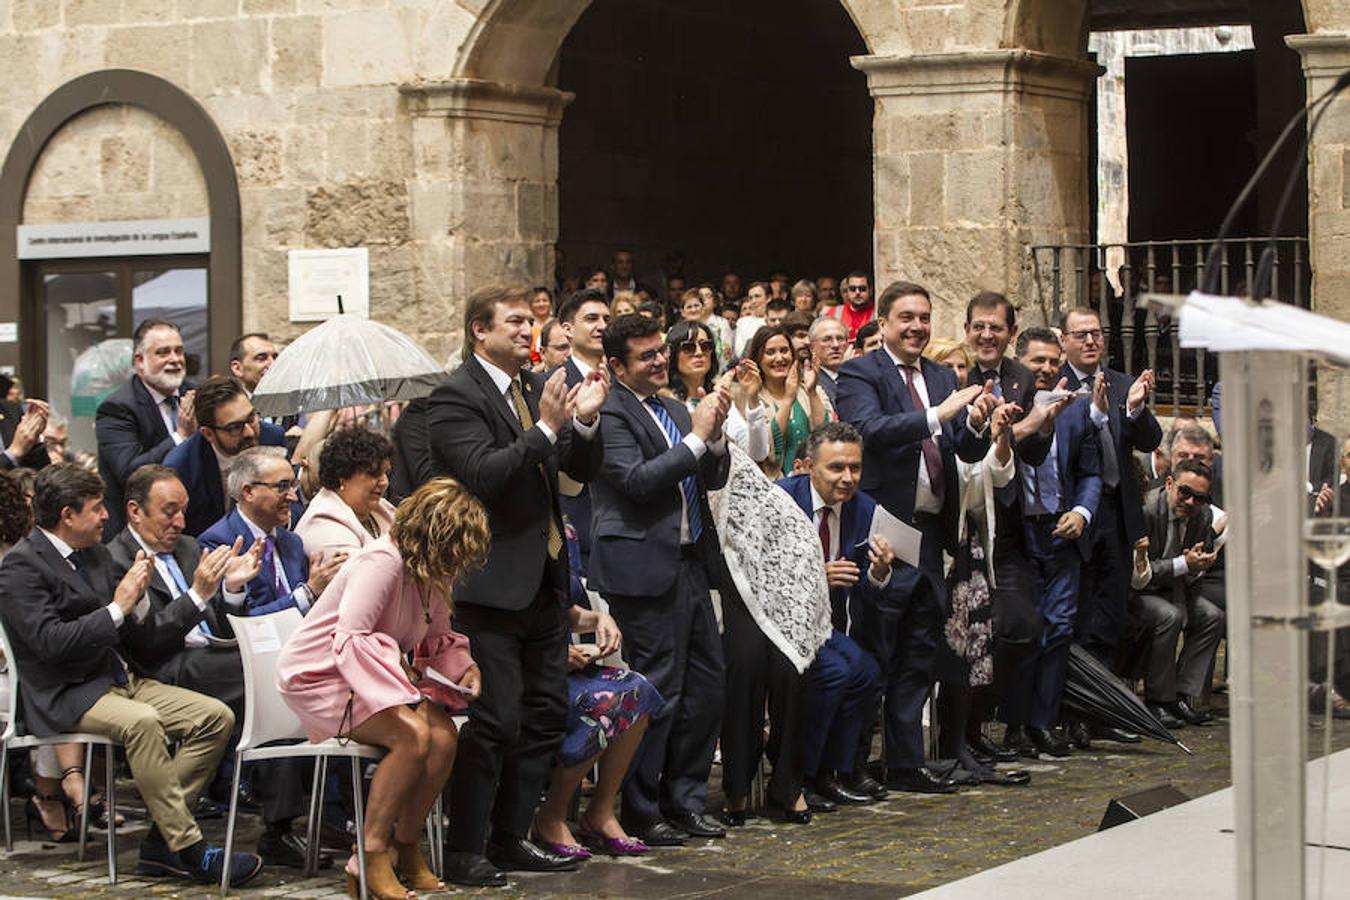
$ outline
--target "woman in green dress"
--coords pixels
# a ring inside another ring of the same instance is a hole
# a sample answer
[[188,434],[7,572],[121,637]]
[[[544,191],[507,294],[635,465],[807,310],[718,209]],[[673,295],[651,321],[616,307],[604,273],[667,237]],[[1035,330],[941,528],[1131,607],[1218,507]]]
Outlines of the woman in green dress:
[[760,466],[771,480],[791,473],[794,460],[812,429],[837,417],[825,393],[818,385],[818,370],[812,359],[798,359],[794,354],[789,332],[781,326],[761,328],[752,338],[745,357],[757,364],[763,383],[760,395],[768,408],[772,445],[770,455]]

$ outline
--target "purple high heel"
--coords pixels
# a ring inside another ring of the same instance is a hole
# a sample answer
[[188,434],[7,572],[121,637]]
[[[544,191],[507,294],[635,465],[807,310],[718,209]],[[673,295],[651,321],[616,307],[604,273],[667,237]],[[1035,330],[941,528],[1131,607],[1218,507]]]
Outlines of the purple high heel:
[[648,853],[651,848],[640,840],[629,837],[616,838],[605,836],[596,829],[583,817],[579,822],[578,836],[584,842],[612,856],[636,856]]
[[574,844],[563,844],[540,840],[536,839],[535,843],[551,853],[579,861],[590,860],[594,854],[586,847]]

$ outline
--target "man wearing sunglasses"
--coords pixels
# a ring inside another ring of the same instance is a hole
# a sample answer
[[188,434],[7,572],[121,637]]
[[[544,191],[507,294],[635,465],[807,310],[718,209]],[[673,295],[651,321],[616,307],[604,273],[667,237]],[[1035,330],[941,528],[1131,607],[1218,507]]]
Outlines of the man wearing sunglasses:
[[[1146,543],[1141,542],[1132,582],[1138,590],[1138,614],[1145,631],[1147,644],[1146,701],[1150,709],[1167,728],[1204,724],[1210,717],[1194,708],[1211,668],[1219,640],[1225,634],[1226,614],[1206,598],[1199,583],[1216,562],[1214,515],[1211,500],[1212,469],[1198,461],[1189,459],[1176,462],[1163,487],[1145,497]],[[1184,634],[1184,645],[1178,659],[1177,640]]]
[[199,387],[194,404],[197,426],[197,432],[169,452],[163,463],[177,472],[191,499],[186,511],[186,534],[196,537],[225,515],[233,506],[226,497],[225,484],[230,467],[237,454],[254,446],[285,446],[285,433],[279,426],[261,420],[243,383],[234,376],[211,376]]

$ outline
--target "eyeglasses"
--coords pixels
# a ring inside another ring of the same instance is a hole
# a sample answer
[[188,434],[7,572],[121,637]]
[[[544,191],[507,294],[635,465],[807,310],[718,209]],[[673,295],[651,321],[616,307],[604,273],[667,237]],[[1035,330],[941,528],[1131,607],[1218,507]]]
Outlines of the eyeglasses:
[[297,491],[297,482],[292,479],[285,479],[274,482],[254,482],[248,483],[252,486],[259,487],[266,487],[274,491],[279,494],[284,495]]
[[1090,340],[1100,343],[1103,338],[1103,331],[1099,328],[1097,329],[1086,329],[1074,331],[1068,331],[1064,333],[1079,342],[1086,343]]
[[1182,484],[1178,484],[1177,487],[1179,496],[1184,499],[1191,500],[1202,505],[1209,505],[1212,499],[1210,494],[1197,491],[1189,486]]
[[222,425],[209,426],[213,431],[224,432],[234,437],[239,436],[243,431],[245,427],[256,426],[260,418],[260,413],[254,408],[245,419]]
[[634,360],[641,364],[649,364],[660,358],[668,358],[670,350],[665,344],[637,355]]
[[843,289],[848,292],[865,292],[869,289],[867,285],[848,285]]
[[[971,323],[967,326],[970,330],[976,333],[983,333],[1000,334],[1004,333],[1008,330],[1006,325],[1000,323],[996,323],[976,321]],[[1100,330],[1097,335],[1100,336]]]
[[706,355],[711,355],[715,346],[713,341],[704,339],[706,340],[687,340],[679,344],[680,351],[686,353],[693,353],[697,351],[701,351]]

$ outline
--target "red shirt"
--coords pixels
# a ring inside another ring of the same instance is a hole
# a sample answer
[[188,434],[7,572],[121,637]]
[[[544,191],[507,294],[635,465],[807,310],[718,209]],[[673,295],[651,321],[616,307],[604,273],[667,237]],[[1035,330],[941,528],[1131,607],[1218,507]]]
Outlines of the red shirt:
[[875,302],[862,309],[855,309],[850,305],[846,303],[827,308],[821,315],[840,319],[848,330],[848,339],[853,342],[859,328],[874,318]]

